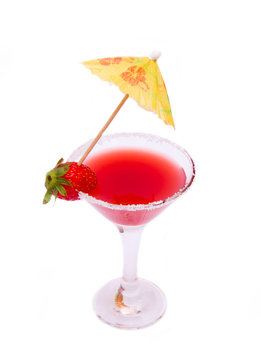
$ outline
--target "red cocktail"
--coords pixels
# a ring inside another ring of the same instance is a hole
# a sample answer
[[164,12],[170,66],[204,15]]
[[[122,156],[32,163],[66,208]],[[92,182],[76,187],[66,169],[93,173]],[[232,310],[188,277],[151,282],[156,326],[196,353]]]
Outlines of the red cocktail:
[[[101,138],[85,161],[96,173],[98,185],[92,196],[81,193],[81,198],[86,200],[117,226],[122,236],[124,262],[122,278],[113,280],[104,286],[96,295],[94,299],[94,309],[99,318],[113,326],[128,328],[141,328],[149,325],[161,318],[165,311],[166,305],[165,295],[157,286],[150,282],[137,277],[137,258],[140,239],[144,225],[151,220],[183,193],[191,184],[194,178],[194,163],[186,151],[168,140],[152,135],[135,133],[131,134],[124,133],[106,136]],[[91,141],[78,148],[71,156],[68,161],[78,161],[89,145]]]
[[[92,168],[96,174],[98,182],[96,189],[92,196],[99,200],[112,204],[119,205],[143,205],[167,199],[180,191],[185,186],[186,178],[185,172],[179,165],[154,151],[141,150],[130,148],[108,150],[97,154],[92,154],[86,159],[85,164]],[[157,208],[153,211],[145,209],[131,213],[122,209],[122,211],[114,211],[109,208],[98,206],[99,210],[107,217],[115,223],[123,225],[139,225],[149,220],[157,214],[162,208]]]

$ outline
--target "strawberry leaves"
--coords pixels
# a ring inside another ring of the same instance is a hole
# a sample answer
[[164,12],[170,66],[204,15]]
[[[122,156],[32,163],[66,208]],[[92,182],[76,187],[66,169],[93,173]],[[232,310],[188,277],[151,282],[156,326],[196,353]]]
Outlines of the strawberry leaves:
[[50,171],[46,174],[45,186],[47,189],[47,191],[44,197],[43,204],[45,204],[49,202],[52,196],[53,195],[54,195],[56,200],[59,193],[62,197],[67,197],[67,192],[63,185],[70,186],[72,187],[72,184],[66,179],[64,177],[68,172],[70,168],[70,163],[62,164],[63,160],[63,158],[61,158],[56,165],[55,168]]

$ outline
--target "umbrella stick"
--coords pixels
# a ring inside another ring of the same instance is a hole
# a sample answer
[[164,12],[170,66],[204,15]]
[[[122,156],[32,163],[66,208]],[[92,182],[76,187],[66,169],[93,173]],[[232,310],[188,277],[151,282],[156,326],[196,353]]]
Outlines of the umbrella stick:
[[92,142],[86,151],[78,162],[78,165],[81,165],[95,145],[98,141],[102,135],[104,131],[105,131],[112,121],[130,95],[126,94],[120,103],[110,117],[103,127]]

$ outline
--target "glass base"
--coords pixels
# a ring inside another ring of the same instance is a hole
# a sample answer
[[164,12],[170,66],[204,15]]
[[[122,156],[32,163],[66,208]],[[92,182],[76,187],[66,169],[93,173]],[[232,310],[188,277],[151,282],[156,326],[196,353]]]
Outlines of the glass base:
[[[122,287],[123,281],[122,277],[111,281],[99,290],[95,296],[93,302],[93,307],[96,314],[101,320],[110,325],[116,327],[128,329],[138,329],[151,325],[161,318],[164,314],[166,309],[166,298],[163,292],[154,284],[146,280],[138,278],[135,282],[135,294],[130,292],[127,295]],[[126,301],[130,303],[135,298],[133,305],[126,305]]]

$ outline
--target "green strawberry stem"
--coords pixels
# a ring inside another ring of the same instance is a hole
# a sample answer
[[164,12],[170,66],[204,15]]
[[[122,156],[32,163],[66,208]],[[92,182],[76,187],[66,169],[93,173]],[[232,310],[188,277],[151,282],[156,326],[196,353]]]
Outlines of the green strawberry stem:
[[59,192],[62,196],[64,196],[68,195],[63,185],[72,186],[70,182],[63,178],[63,177],[69,170],[69,165],[67,164],[59,166],[63,162],[63,158],[61,158],[56,165],[57,166],[46,174],[45,186],[47,189],[43,200],[43,204],[47,204],[50,200],[53,194],[54,195],[56,199]]

